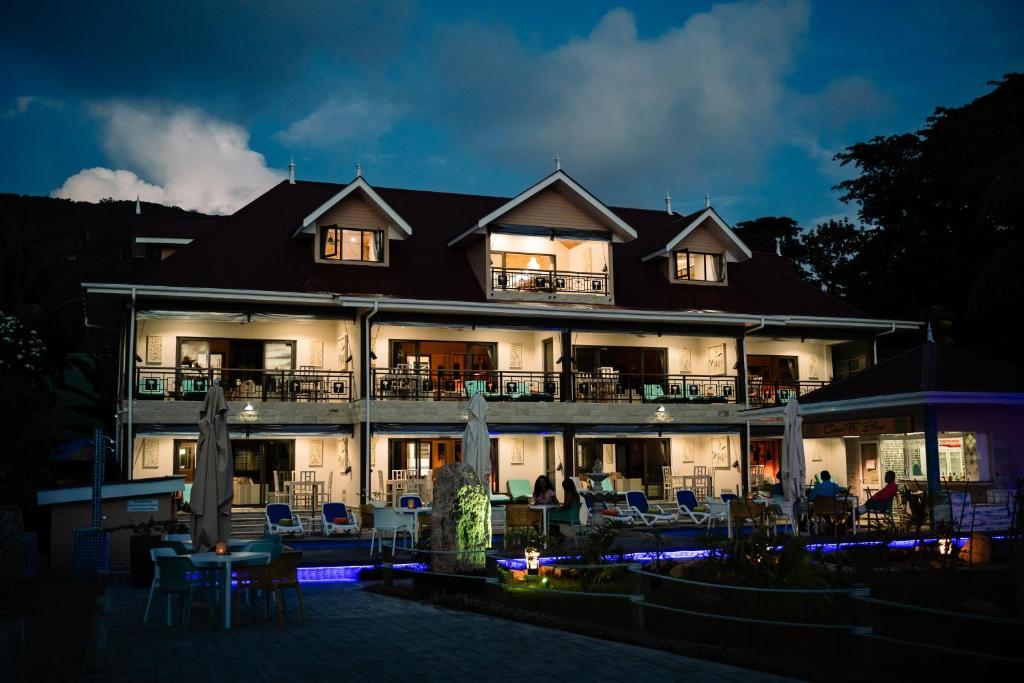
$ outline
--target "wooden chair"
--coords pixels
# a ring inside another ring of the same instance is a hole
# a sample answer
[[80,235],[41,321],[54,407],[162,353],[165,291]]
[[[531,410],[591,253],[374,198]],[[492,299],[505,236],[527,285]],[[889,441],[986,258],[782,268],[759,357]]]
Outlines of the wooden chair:
[[302,551],[287,551],[282,553],[266,567],[265,571],[255,576],[253,587],[263,591],[265,598],[265,617],[269,618],[269,605],[271,593],[273,594],[277,610],[278,622],[279,627],[283,628],[284,624],[283,617],[284,610],[282,589],[291,588],[295,589],[301,620],[305,622],[304,606],[297,575],[298,564],[302,556]]
[[315,481],[315,472],[312,470],[305,470],[300,472],[300,476],[299,481],[306,482],[310,482]]
[[765,514],[765,507],[745,498],[733,498],[728,501],[730,518],[731,518],[733,528],[738,532],[742,531],[744,525],[749,522],[754,529],[764,524]]
[[820,533],[821,528],[831,524],[835,530],[841,511],[838,505],[836,497],[822,496],[818,496],[812,500],[811,523],[816,533]]

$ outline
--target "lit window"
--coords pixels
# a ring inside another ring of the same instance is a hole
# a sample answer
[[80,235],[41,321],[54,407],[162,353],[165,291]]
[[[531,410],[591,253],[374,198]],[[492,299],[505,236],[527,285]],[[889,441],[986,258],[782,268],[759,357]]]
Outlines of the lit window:
[[321,227],[321,258],[327,260],[365,262],[383,262],[384,258],[383,231],[378,229],[358,229],[342,228],[335,226]]
[[723,282],[725,277],[722,254],[693,252],[686,250],[675,252],[675,259],[676,277],[681,280],[711,282]]

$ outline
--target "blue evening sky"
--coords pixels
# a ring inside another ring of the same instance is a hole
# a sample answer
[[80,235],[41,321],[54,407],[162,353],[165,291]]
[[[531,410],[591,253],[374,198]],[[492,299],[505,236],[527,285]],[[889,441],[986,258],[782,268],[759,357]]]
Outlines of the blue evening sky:
[[514,195],[551,171],[558,153],[566,170],[608,204],[658,208],[667,189],[680,212],[702,207],[705,191],[731,223],[764,215],[791,215],[807,226],[822,218],[853,213],[830,187],[850,174],[830,159],[845,146],[877,135],[915,130],[937,106],[958,106],[990,90],[986,82],[1024,68],[1024,2],[810,2],[799,0],[730,3],[498,2],[233,2],[6,3],[0,30],[0,191],[92,199],[136,196],[206,211],[229,212],[282,178],[293,155],[301,179],[347,182],[359,161],[370,184],[485,194]]

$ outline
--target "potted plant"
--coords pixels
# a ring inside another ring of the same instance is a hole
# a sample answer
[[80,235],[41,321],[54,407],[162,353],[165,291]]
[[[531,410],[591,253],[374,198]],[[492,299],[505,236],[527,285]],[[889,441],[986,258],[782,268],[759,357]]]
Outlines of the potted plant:
[[135,524],[127,524],[122,526],[105,529],[109,532],[122,531],[131,531],[132,535],[129,540],[129,566],[132,583],[136,588],[146,588],[153,582],[154,568],[150,551],[159,545],[163,534],[179,530],[184,531],[184,527],[174,520],[162,520],[158,521],[151,517],[148,521]]

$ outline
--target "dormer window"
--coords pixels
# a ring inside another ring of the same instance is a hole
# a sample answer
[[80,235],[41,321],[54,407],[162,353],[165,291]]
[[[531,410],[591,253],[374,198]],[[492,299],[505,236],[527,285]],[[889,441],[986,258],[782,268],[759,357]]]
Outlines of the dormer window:
[[381,263],[385,261],[384,246],[384,234],[382,229],[365,229],[345,228],[334,225],[320,227],[320,256],[322,260],[370,263]]
[[675,259],[675,269],[676,279],[683,281],[700,282],[723,282],[725,278],[725,272],[723,254],[719,253],[706,253],[687,250],[682,250],[674,253]]

